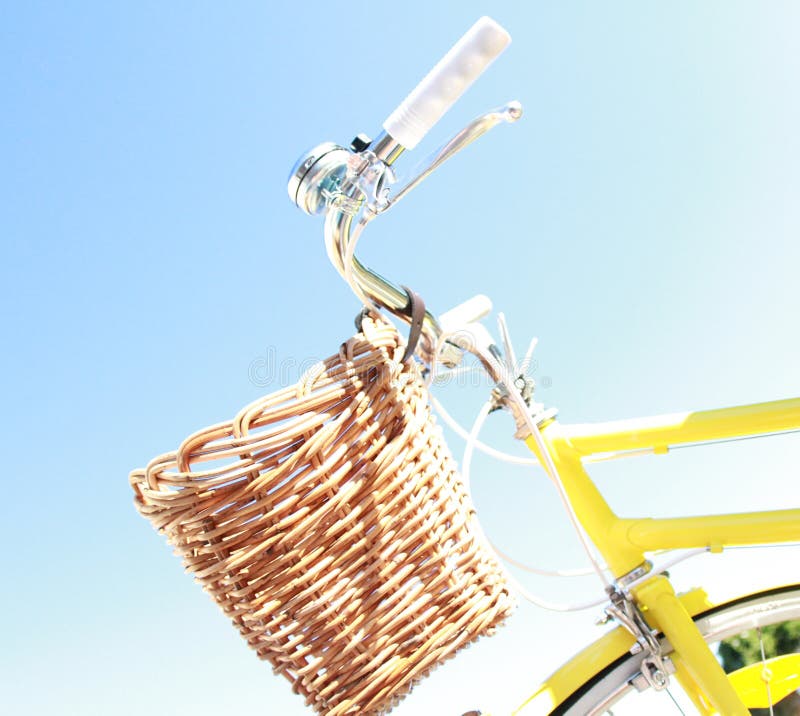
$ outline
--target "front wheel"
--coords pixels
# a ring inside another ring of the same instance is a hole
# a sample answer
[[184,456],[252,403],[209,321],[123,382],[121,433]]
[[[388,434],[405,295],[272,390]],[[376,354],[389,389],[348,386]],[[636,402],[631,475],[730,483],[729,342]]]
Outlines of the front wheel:
[[[778,656],[800,653],[800,585],[791,585],[761,592],[736,599],[714,607],[693,617],[698,629],[728,672]],[[640,674],[642,656],[626,653],[596,674],[552,712],[552,716],[621,716],[646,714],[650,716],[678,714],[711,713],[684,693],[673,677],[669,690],[656,691],[652,689],[638,690],[643,684]],[[768,692],[768,704],[759,703],[750,711],[753,715],[800,716],[800,694],[794,690],[787,694],[777,683]],[[664,653],[669,656],[670,646],[664,641]]]

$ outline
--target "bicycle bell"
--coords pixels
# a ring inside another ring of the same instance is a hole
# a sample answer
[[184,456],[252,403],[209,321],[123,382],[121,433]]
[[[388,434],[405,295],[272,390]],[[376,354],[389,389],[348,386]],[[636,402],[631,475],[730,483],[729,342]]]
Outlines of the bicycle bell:
[[328,197],[338,189],[346,174],[348,158],[352,155],[347,149],[333,142],[325,142],[304,153],[298,160],[291,171],[288,184],[289,197],[301,210],[310,215],[322,214],[326,206]]

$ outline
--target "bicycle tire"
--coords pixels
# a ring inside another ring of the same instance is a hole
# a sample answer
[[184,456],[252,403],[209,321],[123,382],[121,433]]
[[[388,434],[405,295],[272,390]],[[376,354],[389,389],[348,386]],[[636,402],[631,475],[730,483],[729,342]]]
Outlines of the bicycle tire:
[[[693,618],[707,643],[714,643],[752,629],[800,619],[800,583],[765,590],[731,600],[700,613]],[[636,689],[629,683],[638,675],[642,656],[626,653],[600,670],[551,712],[551,716],[596,716],[607,713],[609,708],[629,694],[637,694]],[[662,643],[666,656],[672,650],[662,637]]]

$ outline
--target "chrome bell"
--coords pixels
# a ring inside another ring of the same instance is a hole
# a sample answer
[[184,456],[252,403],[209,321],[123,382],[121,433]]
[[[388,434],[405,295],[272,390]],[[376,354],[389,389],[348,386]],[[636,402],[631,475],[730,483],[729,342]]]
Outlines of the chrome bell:
[[352,155],[349,150],[332,142],[326,142],[315,147],[301,156],[294,166],[290,174],[288,184],[288,193],[290,198],[301,210],[310,215],[317,215],[324,211],[329,196],[335,193],[346,175],[348,158]]

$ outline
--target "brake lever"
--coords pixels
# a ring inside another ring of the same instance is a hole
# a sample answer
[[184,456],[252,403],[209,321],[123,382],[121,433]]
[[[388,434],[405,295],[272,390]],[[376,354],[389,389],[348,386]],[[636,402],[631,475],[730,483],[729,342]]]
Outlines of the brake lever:
[[513,123],[522,117],[523,112],[522,105],[517,101],[512,101],[507,104],[490,111],[476,118],[458,132],[450,139],[429,155],[412,170],[410,179],[403,185],[392,193],[390,188],[383,201],[379,201],[370,207],[374,213],[379,214],[384,212],[395,205],[445,162],[467,146],[501,123]]

